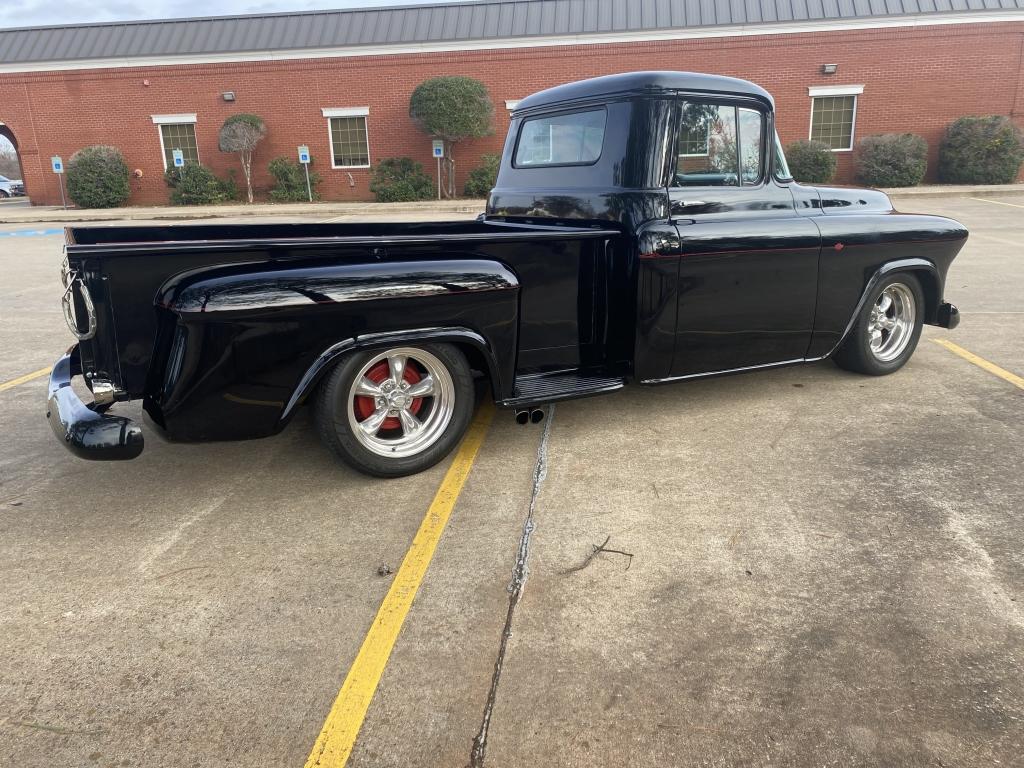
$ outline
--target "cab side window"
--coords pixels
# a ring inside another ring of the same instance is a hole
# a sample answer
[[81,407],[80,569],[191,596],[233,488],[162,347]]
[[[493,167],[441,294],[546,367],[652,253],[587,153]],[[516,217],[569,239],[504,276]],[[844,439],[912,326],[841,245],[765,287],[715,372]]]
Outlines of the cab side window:
[[677,159],[674,186],[739,186],[737,158],[736,108],[732,106],[694,102],[683,102],[677,151]]
[[764,167],[763,136],[765,118],[759,110],[718,104],[687,101],[682,103],[680,127],[676,150],[676,166],[672,186],[728,186],[757,185],[763,177]]

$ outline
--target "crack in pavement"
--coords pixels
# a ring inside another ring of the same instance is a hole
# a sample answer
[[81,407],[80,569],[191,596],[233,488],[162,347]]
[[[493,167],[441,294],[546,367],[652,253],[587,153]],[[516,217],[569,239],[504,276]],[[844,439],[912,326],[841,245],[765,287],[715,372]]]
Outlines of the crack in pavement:
[[510,583],[507,588],[509,595],[509,604],[502,632],[487,700],[485,705],[480,729],[473,740],[468,768],[484,768],[489,729],[495,704],[508,642],[512,634],[512,626],[515,612],[521,598],[529,572],[528,563],[531,536],[535,528],[534,515],[541,486],[547,474],[548,450],[550,433],[556,406],[549,405],[544,430],[537,454],[533,477],[533,483],[528,513],[525,520]]

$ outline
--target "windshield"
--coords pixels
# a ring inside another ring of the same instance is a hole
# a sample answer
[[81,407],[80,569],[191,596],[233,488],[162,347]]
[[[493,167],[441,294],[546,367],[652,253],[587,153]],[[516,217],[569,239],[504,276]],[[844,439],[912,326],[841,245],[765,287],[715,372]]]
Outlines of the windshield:
[[780,138],[776,131],[775,136],[775,163],[774,173],[777,178],[787,180],[792,178],[783,150]]
[[9,180],[8,178],[2,175],[0,175],[0,182],[8,182]]

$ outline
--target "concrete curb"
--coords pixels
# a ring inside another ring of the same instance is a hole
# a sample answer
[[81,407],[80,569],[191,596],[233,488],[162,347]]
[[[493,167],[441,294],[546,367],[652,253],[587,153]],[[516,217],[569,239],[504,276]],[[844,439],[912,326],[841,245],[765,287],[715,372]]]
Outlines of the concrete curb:
[[933,185],[899,188],[886,188],[880,189],[894,199],[898,199],[910,197],[984,197],[996,195],[1015,195],[1024,194],[1024,183],[1017,184],[983,185]]

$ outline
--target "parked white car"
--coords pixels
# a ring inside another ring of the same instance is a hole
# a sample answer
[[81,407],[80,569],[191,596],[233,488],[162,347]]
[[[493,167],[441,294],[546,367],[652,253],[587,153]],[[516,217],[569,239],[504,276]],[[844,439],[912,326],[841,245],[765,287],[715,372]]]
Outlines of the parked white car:
[[15,192],[12,181],[7,178],[7,177],[0,175],[0,199],[5,199],[14,196]]

